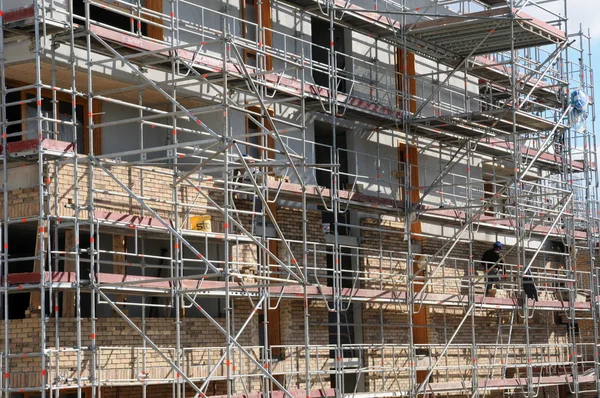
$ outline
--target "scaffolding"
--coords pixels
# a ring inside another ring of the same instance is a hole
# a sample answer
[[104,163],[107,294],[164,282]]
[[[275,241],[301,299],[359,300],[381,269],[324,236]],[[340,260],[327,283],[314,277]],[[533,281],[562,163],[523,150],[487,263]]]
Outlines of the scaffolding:
[[[0,0],[0,68],[3,190],[1,236],[3,336],[0,397],[194,396],[247,397],[409,397],[447,395],[597,396],[600,392],[597,255],[599,218],[593,74],[589,31],[568,27],[567,1],[509,0],[314,0],[221,2],[114,0]],[[575,128],[571,95],[575,89],[588,94],[589,127]],[[478,258],[497,239],[506,245],[495,277]],[[274,10],[295,23],[293,28],[271,19]],[[538,298],[532,301],[524,291],[535,281]],[[365,52],[345,51],[340,41],[349,41]],[[483,293],[499,277],[495,297]],[[326,125],[326,139],[316,131]]]

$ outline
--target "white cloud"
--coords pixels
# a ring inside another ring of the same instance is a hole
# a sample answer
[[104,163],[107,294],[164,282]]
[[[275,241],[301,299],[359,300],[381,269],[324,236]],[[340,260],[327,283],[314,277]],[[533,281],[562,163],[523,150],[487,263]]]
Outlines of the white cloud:
[[[565,0],[567,5],[568,28],[570,33],[578,32],[581,24],[584,32],[587,34],[589,28],[592,38],[596,40],[600,38],[600,1],[596,0]],[[542,7],[549,9],[561,15],[564,15],[564,5],[563,0],[559,0],[551,3],[542,4]],[[535,7],[528,6],[526,12],[545,20],[552,18],[549,13],[540,10]],[[536,2],[540,0],[533,0],[531,3]]]
[[592,38],[596,39],[600,38],[600,2],[596,0],[567,0],[567,15],[569,19],[569,31],[578,31],[581,23],[583,26],[583,30],[586,34],[589,28]]

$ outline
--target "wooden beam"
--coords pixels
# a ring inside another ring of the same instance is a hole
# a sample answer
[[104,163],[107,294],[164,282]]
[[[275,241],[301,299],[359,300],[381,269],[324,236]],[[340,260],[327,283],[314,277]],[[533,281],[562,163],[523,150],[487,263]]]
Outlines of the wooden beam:
[[[147,36],[154,39],[159,40],[164,40],[164,28],[150,24],[147,24]],[[146,7],[151,10],[163,14],[163,0],[146,0]],[[162,24],[162,19],[155,17],[146,17],[146,19],[156,23]]]
[[[404,163],[406,167],[410,167],[410,178],[409,187],[405,187],[406,198],[402,198],[408,200],[412,203],[416,203],[420,200],[419,179],[419,155],[417,146],[409,146],[407,151],[406,145],[401,143],[398,148],[399,164]],[[428,344],[427,323],[427,307],[415,305],[412,317],[413,329],[413,340],[415,344]],[[415,275],[414,284],[414,289],[415,293],[422,291],[426,277],[425,270],[422,270]],[[410,224],[410,233],[416,235],[411,238],[420,242],[422,229],[421,222],[417,221]],[[417,371],[417,383],[423,383],[428,373],[427,371]],[[423,256],[416,255],[414,261],[418,263],[423,260]],[[405,175],[401,174],[402,181]],[[400,181],[401,185],[404,182]]]
[[[113,235],[112,240],[112,250],[116,253],[113,256],[113,262],[125,263],[126,259],[124,254],[120,253],[125,253],[127,249],[126,244],[125,236],[121,235]],[[117,264],[113,264],[113,273],[119,275],[126,275],[126,269],[125,265]],[[115,301],[122,302],[126,299],[125,295],[119,294],[115,294]],[[122,309],[123,312],[127,313],[126,309]]]
[[[272,26],[271,7],[270,0],[261,0],[260,10],[264,35],[264,43],[266,47],[272,47]],[[268,55],[266,57],[266,64],[265,66],[266,70],[272,70],[273,66],[272,57]]]
[[[276,309],[268,310],[267,316],[268,322],[267,330],[268,328],[268,337],[269,345],[281,345],[280,311],[280,307],[278,305]],[[275,257],[278,257],[278,241],[273,239],[268,242],[269,251],[274,254]],[[276,203],[269,203],[269,208],[274,216],[277,221],[277,207]],[[273,357],[279,357],[281,354],[281,348],[273,348],[272,353]],[[268,257],[269,265],[277,265],[276,261],[272,258]],[[269,305],[274,304],[278,301],[275,299]]]
[[[415,113],[417,108],[416,103],[416,81],[414,77],[410,78],[409,76],[416,76],[416,63],[415,54],[411,52],[406,52],[406,63],[405,61],[404,50],[400,49],[396,49],[396,87],[398,91],[398,95],[397,102],[399,107],[403,108],[402,97],[402,93],[405,92],[410,95],[409,104],[409,110],[411,113]],[[408,78],[408,87],[405,87],[406,82]]]
[[[69,317],[75,317],[76,299],[74,291],[64,291],[62,299],[62,317],[68,318]],[[70,229],[65,231],[65,237],[64,250],[67,252],[75,250],[76,246],[76,243],[74,230]],[[76,272],[76,262],[74,259],[75,255],[66,255],[66,258],[64,262],[64,272]]]
[[[29,316],[33,316],[41,314],[42,310],[41,305],[41,298],[39,290],[36,289],[30,293],[29,305],[28,312]],[[39,221],[38,224],[37,235],[35,249],[35,255],[38,256],[40,255],[42,239],[44,239],[46,233],[45,226],[45,221]],[[33,272],[39,274],[41,271],[41,265],[40,260],[36,259],[33,266]]]
[[[259,0],[252,0],[252,4],[254,17],[250,19],[250,16],[247,9],[249,7],[248,0],[242,0],[242,20],[247,21],[254,24],[258,24],[258,16],[260,12],[262,27],[262,32],[264,32],[264,38],[257,37],[258,42],[264,39],[264,46],[268,47],[272,47],[272,26],[271,5],[270,0],[260,0],[260,6],[259,4]],[[258,59],[255,51],[249,50],[244,50],[244,60],[247,64],[250,58]],[[266,55],[264,68],[267,70],[273,70],[273,63],[271,55]],[[246,39],[248,26],[246,23],[242,22],[242,34]]]

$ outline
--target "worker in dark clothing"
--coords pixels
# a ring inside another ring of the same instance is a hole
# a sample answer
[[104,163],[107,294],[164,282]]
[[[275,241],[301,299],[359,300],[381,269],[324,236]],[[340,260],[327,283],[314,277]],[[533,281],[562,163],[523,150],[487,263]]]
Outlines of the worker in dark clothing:
[[481,262],[484,267],[486,272],[487,280],[485,291],[485,295],[487,296],[489,290],[493,287],[494,283],[497,289],[503,287],[499,284],[501,276],[504,274],[504,264],[500,260],[501,255],[500,254],[503,247],[502,242],[496,241],[492,248],[488,250],[483,254]]
[[523,288],[524,292],[527,297],[527,298],[532,299],[536,301],[539,301],[537,288],[531,276],[531,272],[528,269],[526,273],[523,277]]

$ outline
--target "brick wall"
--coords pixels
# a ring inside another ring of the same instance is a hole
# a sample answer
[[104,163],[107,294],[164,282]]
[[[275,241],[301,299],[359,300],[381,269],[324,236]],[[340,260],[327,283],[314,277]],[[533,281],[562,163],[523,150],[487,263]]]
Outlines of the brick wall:
[[[595,336],[594,325],[590,315],[578,319],[579,336],[584,345],[579,350],[583,360],[589,361],[593,361],[594,359],[593,345],[595,341]],[[579,274],[578,279],[577,288],[584,292],[588,292],[590,288],[591,276],[590,272],[591,268],[590,250],[580,249],[576,252],[575,265]],[[596,259],[600,258],[598,250],[596,247],[593,254]],[[584,388],[588,390],[596,388],[595,386],[587,386]],[[598,267],[598,263],[595,261],[595,267]]]
[[[136,195],[143,198],[148,205],[162,217],[168,219],[174,219],[173,206],[167,202],[173,201],[174,193],[172,189],[173,179],[168,170],[131,167],[114,165],[108,169]],[[141,207],[137,201],[129,197],[114,179],[99,168],[94,168],[94,189],[98,190],[94,195],[94,203],[96,211],[110,211],[119,213],[140,215]],[[50,213],[60,216],[73,216],[73,209],[69,206],[74,203],[75,190],[74,185],[74,167],[70,164],[63,164],[58,167],[57,173],[52,166],[48,173],[49,182],[48,189],[50,196]],[[180,203],[196,206],[206,206],[206,201],[202,196],[198,196],[195,188],[188,184],[182,183],[177,187],[176,194]],[[89,200],[88,191],[88,174],[86,165],[79,165],[77,171],[78,198],[82,206]],[[178,210],[180,217],[184,217],[188,211],[193,215],[206,214],[206,210],[181,206]],[[212,185],[208,181],[202,185]],[[58,208],[53,204],[58,200]],[[88,215],[79,213],[82,218]]]
[[[513,319],[509,311],[476,311],[474,319],[478,349],[476,354],[479,377],[487,377],[486,365],[507,365],[506,374],[510,377],[522,377],[523,366],[530,359],[533,363],[567,361],[569,353],[567,349],[547,346],[568,343],[566,326],[557,323],[553,313],[536,311],[530,321],[530,341],[533,345],[531,358],[527,358],[522,348],[507,348],[511,327],[510,344],[525,343],[524,324],[516,312]],[[363,342],[374,345],[361,351],[366,391],[406,390],[409,386],[408,359],[408,309],[399,303],[368,303],[361,305]],[[311,383],[316,388],[330,387],[329,376],[335,361],[330,357],[327,304],[320,299],[308,302],[310,317],[310,358],[304,353],[304,303],[300,300],[289,301],[283,300],[280,304],[282,359],[274,364],[271,371],[280,376],[288,388],[303,388],[307,383],[303,373],[306,361],[310,361]],[[148,382],[174,378],[173,372],[155,352],[140,350],[142,339],[119,318],[98,319],[96,340],[103,377],[125,384],[139,382],[140,372],[148,372]],[[382,232],[361,230],[359,267],[362,272],[361,288],[405,291],[407,272],[402,220],[363,218],[360,226],[371,228],[382,227]],[[182,338],[184,370],[192,377],[202,379],[223,352],[224,337],[204,319],[183,319]],[[115,165],[111,170],[135,192],[154,199],[148,202],[163,218],[174,218],[172,206],[166,203],[171,200],[171,176],[150,170],[130,169]],[[419,351],[415,365],[425,367],[435,362],[464,315],[463,308],[422,307],[427,313],[428,344],[433,345],[428,352]],[[469,244],[459,242],[435,275],[429,266],[427,276],[432,281],[429,292],[464,295],[467,287]],[[457,381],[472,374],[472,349],[471,318],[467,320],[433,375],[432,382]],[[327,249],[321,225],[321,212],[310,210],[307,214],[309,240],[317,243],[308,247],[310,283],[316,282],[315,273],[323,285],[327,276]],[[123,192],[113,180],[98,170],[96,174],[96,189],[105,190],[96,194],[96,209],[139,215],[140,205],[128,198],[116,196],[110,192]],[[71,215],[73,167],[61,166],[58,179],[51,171],[49,185],[51,212],[61,215]],[[39,346],[39,319],[11,320],[11,353],[22,353]],[[39,358],[11,358],[10,383],[14,386],[32,386],[40,383]],[[37,214],[38,191],[34,188],[10,191],[11,218]],[[175,326],[173,319],[147,319],[148,336],[172,356]],[[302,241],[302,213],[300,209],[280,206],[277,210],[278,223],[286,239]],[[253,243],[234,243],[231,251],[235,270],[248,274],[257,273],[257,246]],[[234,350],[236,372],[254,375],[245,382],[250,391],[259,390],[259,370],[238,351]],[[260,362],[256,315],[240,340]],[[61,348],[75,345],[75,320],[60,319]],[[64,350],[60,355],[61,365],[60,376],[74,378],[76,354]],[[177,193],[184,202],[205,205],[206,201],[197,197],[194,189],[183,184]],[[442,239],[425,239],[421,241],[422,255],[433,255],[444,244]],[[211,214],[214,231],[221,231],[224,220],[220,212],[196,208],[191,214]],[[252,309],[247,301],[238,301],[235,306],[237,328]],[[232,208],[249,211],[253,209],[252,199],[235,194]],[[477,260],[491,246],[489,242],[472,242],[473,259]],[[139,387],[118,387],[123,390],[107,389],[105,396],[122,396],[135,393]],[[582,319],[579,330],[584,341],[590,342],[591,323]],[[301,266],[304,254],[302,243],[290,243],[290,248]],[[544,255],[536,264],[562,264],[562,257]],[[236,218],[249,230],[252,226],[252,214],[237,214]],[[225,392],[225,383],[216,380],[208,390],[215,394]],[[91,354],[84,351],[82,365],[85,375],[89,374]],[[278,243],[279,259],[292,266],[283,244]],[[88,186],[85,166],[81,166],[78,184],[83,188]],[[90,320],[83,320],[84,344],[89,345]],[[52,319],[47,326],[49,348],[54,344],[54,327]],[[578,253],[577,264],[581,271],[589,261],[584,253]],[[170,392],[171,386],[152,386],[155,395]],[[223,196],[216,190],[209,193],[218,204],[223,204]],[[217,377],[225,375],[227,365],[221,365],[216,373]],[[84,203],[87,198],[87,190],[81,189],[79,199]],[[561,369],[546,368],[547,374],[559,374]],[[542,292],[542,299],[556,299],[550,293]],[[415,266],[423,265],[423,259],[416,256]],[[499,375],[501,367],[496,367],[493,374]],[[242,392],[241,383],[237,383],[236,391]],[[143,358],[146,362],[142,370],[139,364]],[[483,281],[477,289],[480,294],[483,290]],[[517,263],[513,256],[506,263]],[[301,375],[283,375],[297,371]],[[186,209],[182,208],[179,216],[183,217]],[[55,197],[60,206],[52,205]]]
[[409,341],[408,325],[409,321],[408,308],[395,304],[373,303],[364,303],[362,307],[362,319],[363,341],[374,347],[363,350],[364,364],[370,370],[364,375],[365,381],[365,387],[367,391],[384,391],[405,390],[409,389],[409,375],[406,368],[410,367],[408,347]]
[[[162,379],[172,379],[176,376],[170,366],[151,348],[142,349],[143,341],[139,334],[121,318],[98,318],[96,325],[97,362],[101,369],[101,376],[104,381],[110,381],[114,384],[128,384],[139,381],[142,373],[147,373],[146,381],[150,384],[155,383]],[[224,352],[225,336],[204,318],[183,318],[181,325],[182,366],[187,376],[202,380]],[[60,362],[60,370],[48,369],[49,377],[76,378],[77,362],[77,354],[71,350],[76,344],[76,318],[59,318],[60,352],[55,352],[55,324],[53,318],[46,321],[47,334],[46,338],[47,348],[53,351],[48,364],[53,366],[57,355]],[[10,345],[11,353],[16,354],[28,353],[36,350],[40,345],[40,318],[33,319],[10,320]],[[175,349],[176,319],[160,318],[146,318],[146,335],[172,359],[176,358]],[[41,382],[41,368],[40,359],[35,357],[11,358],[9,381],[12,387],[38,386]],[[260,360],[260,352],[258,348],[257,319],[255,315],[238,340],[250,351],[254,358]],[[259,374],[256,366],[238,350],[234,348],[232,365],[239,374]],[[236,300],[234,305],[235,315],[234,329],[239,329],[252,310],[248,300]],[[90,319],[82,319],[82,345],[87,346],[92,345]],[[92,356],[90,351],[82,351],[82,377],[88,377],[92,367],[90,363]],[[215,373],[217,377],[226,375],[226,364],[222,363]],[[257,377],[245,380],[248,386],[258,388]],[[141,327],[141,318],[132,318],[137,325]],[[225,319],[216,319],[223,326]],[[3,334],[0,343],[4,344]]]
[[[308,210],[306,215],[307,221],[307,234],[310,242],[314,242],[317,244],[309,244],[307,248],[309,282],[314,283],[318,280],[322,285],[327,285],[327,255],[324,251],[331,252],[331,247],[325,247],[325,236],[322,229],[322,217],[320,211]],[[283,234],[287,240],[292,240],[297,242],[288,242],[289,247],[300,267],[302,267],[304,257],[302,239],[303,239],[302,224],[303,222],[301,209],[281,206],[277,209],[278,224]],[[278,247],[279,258],[294,268],[289,254],[283,243],[279,242]]]
[[[283,360],[274,364],[273,370],[275,374],[292,370],[300,373],[296,375],[285,375],[285,385],[293,389],[306,388],[305,366],[306,362],[306,355],[304,345],[305,341],[304,318],[304,308],[303,301],[281,301],[280,323],[281,327],[281,339],[284,346],[282,354]],[[326,324],[328,320],[328,313],[324,302],[320,300],[311,300],[308,304],[308,309],[310,314],[309,329],[310,355],[309,359],[311,374],[311,383],[314,388],[330,388],[330,382],[327,374],[334,365],[333,359],[330,358],[330,350],[327,346],[329,342],[329,330]]]
[[[300,299],[291,301],[282,301],[280,319],[282,344],[287,346],[284,350],[284,356],[285,360],[275,365],[276,372],[287,368],[299,370],[299,375],[285,376],[285,382],[292,388],[306,388],[306,378],[304,371],[307,359],[304,349],[305,340],[304,319],[304,302]],[[309,333],[310,353],[311,385],[315,388],[327,388],[331,386],[328,373],[334,364],[330,358],[329,342],[328,313],[326,303],[321,300],[311,300],[307,303],[310,316],[309,321]],[[308,210],[306,215],[307,219],[307,233],[310,241],[317,242],[317,246],[308,246],[309,283],[316,283],[314,268],[321,284],[326,285],[327,256],[323,253],[325,238],[321,224],[322,217],[320,211]],[[303,241],[302,225],[303,221],[301,208],[281,207],[277,209],[278,224],[287,240]],[[303,266],[303,244],[289,241],[289,246],[299,265]],[[283,244],[279,241],[278,246],[279,258],[291,265],[289,255]]]
[[406,253],[409,244],[404,240],[403,229],[403,222],[396,220],[382,220],[380,224],[376,218],[362,218],[361,227],[372,228],[382,228],[382,232],[365,229],[361,230],[361,250],[360,269],[364,272],[363,276],[362,287],[374,289],[395,290],[405,289],[407,280]]
[[[453,346],[444,355],[434,376],[438,382],[455,380],[459,377],[470,376],[473,356],[471,346],[473,339],[471,332],[471,321],[475,326],[475,340],[478,347],[476,354],[479,377],[486,377],[488,373],[487,365],[494,365],[494,374],[498,377],[505,364],[507,367],[507,377],[518,377],[515,368],[526,366],[530,360],[532,364],[551,362],[563,362],[569,360],[568,331],[567,326],[556,322],[554,312],[537,310],[529,320],[529,339],[531,350],[531,358],[526,355],[526,333],[524,320],[516,313],[512,316],[511,311],[489,310],[476,310],[474,320],[470,314],[452,342]],[[450,308],[428,307],[428,335],[430,344],[434,345],[429,353],[433,359],[440,356],[444,347],[458,327],[465,314],[464,310],[459,308]],[[563,370],[555,365],[554,367],[545,367],[546,374],[561,374]],[[455,368],[459,365],[468,368],[461,371]],[[443,369],[446,365],[454,369]]]
[[[16,219],[30,217],[34,217],[39,215],[39,189],[37,188],[28,188],[9,191],[8,196],[8,210],[9,218]],[[4,204],[3,195],[0,198],[0,208],[3,208]],[[4,212],[2,211],[0,215],[0,219],[4,217]]]
[[[444,356],[439,357],[466,313],[464,308],[432,306],[415,307],[415,311],[426,311],[429,350],[417,351],[415,366],[425,369],[441,357],[438,366],[432,376],[431,382],[457,381],[471,378],[473,370],[477,371],[479,377],[489,377],[490,366],[494,367],[494,377],[501,377],[499,372],[506,371],[507,377],[523,377],[524,367],[529,363],[561,362],[569,360],[568,329],[553,312],[537,310],[529,320],[529,341],[531,345],[531,357],[527,357],[525,347],[526,336],[524,320],[515,311],[512,319],[511,311],[477,310],[472,321],[470,314]],[[362,305],[364,342],[384,345],[365,352],[366,370],[365,377],[367,391],[406,390],[409,386],[409,372],[402,369],[408,367],[409,320],[407,307],[395,303],[385,304],[374,303]],[[361,248],[382,251],[383,255],[364,256],[361,260],[361,269],[366,279],[363,283],[363,287],[393,291],[406,291],[406,261],[404,253],[407,249],[407,243],[402,238],[403,223],[386,220],[381,222],[382,232],[363,230],[361,234]],[[441,252],[427,269],[428,292],[450,294],[468,294],[469,277],[468,260],[470,253],[476,263],[491,246],[490,242],[475,241],[470,245],[462,241],[456,245],[443,264],[438,267],[439,261],[446,252]],[[534,264],[539,271],[551,277],[562,271],[564,260],[563,256],[541,253]],[[420,243],[422,257],[415,255],[415,269],[423,265],[428,257],[436,253],[445,244],[443,239],[423,239]],[[555,300],[554,286],[546,282],[540,282],[540,299]],[[508,266],[507,288],[516,284],[514,276],[515,267]],[[378,219],[367,218],[361,220],[361,226],[378,227]],[[477,352],[472,352],[471,321],[475,326]],[[545,369],[545,374],[560,374],[564,371],[556,366]],[[514,253],[508,255],[504,261],[508,264],[518,264]],[[481,278],[476,288],[476,294],[483,294],[485,283]],[[509,296],[517,294],[513,290],[504,292],[499,289],[498,296]],[[481,268],[476,265],[475,269],[479,276],[483,275]],[[477,359],[475,368],[473,361],[474,355]],[[506,253],[511,247],[505,247]]]
[[[485,287],[484,269],[481,259],[485,251],[489,250],[492,246],[491,242],[472,241],[470,250],[468,242],[461,242],[456,244],[444,263],[438,266],[447,251],[443,251],[434,258],[428,267],[427,274],[430,279],[429,291],[437,293],[454,294],[468,294],[469,278],[468,259],[472,252],[475,276],[475,293],[483,296]],[[541,253],[537,256],[532,266],[532,274],[552,278],[565,275],[564,257],[558,254]],[[517,267],[521,262],[517,258],[515,249],[511,251],[512,247],[505,244],[503,249],[506,277],[503,284],[506,291],[499,290],[496,297],[517,297],[517,272]],[[542,281],[536,283],[540,300],[557,300],[558,283]],[[434,256],[445,243],[443,239],[423,239],[422,244],[422,253],[428,256]],[[425,257],[421,262],[426,262],[429,257]],[[533,254],[528,251],[528,258]]]
[[[144,198],[147,204],[162,217],[168,219],[174,219],[173,206],[167,202],[173,200],[173,192],[171,188],[174,179],[165,170],[119,166],[110,166],[110,170],[122,182],[137,195]],[[57,165],[57,171],[52,164],[44,174],[46,183],[45,188],[48,194],[46,211],[53,215],[66,217],[75,215],[72,206],[75,202],[74,175],[74,166],[70,164]],[[133,199],[128,197],[124,190],[108,175],[96,167],[94,173],[94,189],[98,190],[95,194],[95,210],[137,215],[141,214],[141,205]],[[9,214],[10,218],[33,217],[39,215],[39,187],[28,188],[9,191]],[[181,221],[188,213],[192,215],[206,214],[207,210],[200,208],[193,208],[189,206],[206,206],[206,201],[202,196],[198,196],[194,187],[184,183],[179,185],[177,192],[179,202],[185,204],[178,209]],[[88,184],[87,165],[79,164],[77,171],[78,198],[81,206],[86,206],[88,198]],[[80,217],[87,218],[87,211],[81,211]],[[208,189],[212,186],[212,182],[203,182]],[[30,173],[38,173],[37,168],[31,168]],[[189,219],[184,227],[190,228]]]

